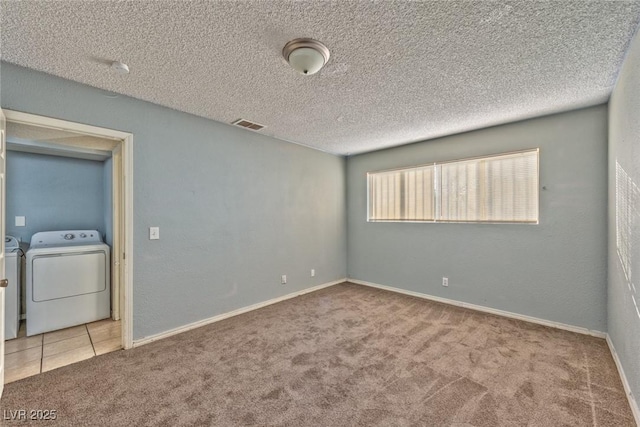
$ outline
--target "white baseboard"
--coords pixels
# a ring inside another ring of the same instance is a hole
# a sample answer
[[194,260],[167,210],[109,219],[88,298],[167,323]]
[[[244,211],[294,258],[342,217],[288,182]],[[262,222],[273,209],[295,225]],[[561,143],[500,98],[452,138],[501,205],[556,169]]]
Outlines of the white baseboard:
[[607,333],[606,340],[612,355],[622,382],[624,390],[628,400],[630,406],[637,425],[640,426],[640,410],[631,390],[630,386],[621,363],[614,345],[609,335]]
[[160,333],[146,337],[141,338],[133,341],[133,347],[137,347],[165,338],[200,327],[261,308],[270,305],[322,289],[344,282],[348,279],[344,278],[339,280],[319,285],[313,287],[298,291],[279,297],[238,309],[185,325]]
[[602,332],[542,319],[534,317],[492,308],[459,301],[430,295],[422,293],[384,285],[349,278],[347,281],[353,283],[394,292],[452,305],[471,309],[510,318],[521,320],[546,326],[601,338],[606,338],[607,334]]

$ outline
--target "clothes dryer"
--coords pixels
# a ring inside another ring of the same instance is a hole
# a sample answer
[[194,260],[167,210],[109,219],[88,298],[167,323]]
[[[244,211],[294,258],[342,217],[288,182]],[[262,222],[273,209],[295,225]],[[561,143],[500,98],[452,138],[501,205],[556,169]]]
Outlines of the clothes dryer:
[[110,314],[110,247],[103,243],[100,233],[96,230],[41,231],[32,236],[30,247],[26,255],[26,277],[27,335],[29,336],[108,318]]

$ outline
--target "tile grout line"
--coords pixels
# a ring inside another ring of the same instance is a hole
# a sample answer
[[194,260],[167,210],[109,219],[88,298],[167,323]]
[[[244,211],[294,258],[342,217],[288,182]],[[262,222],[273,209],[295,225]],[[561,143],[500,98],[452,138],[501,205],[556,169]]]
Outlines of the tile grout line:
[[40,368],[39,373],[41,373],[43,372],[43,368],[44,350],[44,337],[45,333],[41,334],[41,353],[40,364]]
[[93,340],[89,331],[88,326],[86,323],[85,325],[84,325],[87,332],[87,334],[89,337],[92,348],[94,355],[92,356],[96,356],[97,354],[95,348],[95,344],[94,346]]

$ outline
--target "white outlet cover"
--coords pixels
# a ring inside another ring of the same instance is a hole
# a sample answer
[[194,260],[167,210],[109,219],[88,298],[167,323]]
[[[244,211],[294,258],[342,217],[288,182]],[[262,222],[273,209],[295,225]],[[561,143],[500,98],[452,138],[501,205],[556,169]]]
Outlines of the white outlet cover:
[[281,278],[281,284],[286,284],[287,282],[287,277],[286,275],[282,275]]
[[315,277],[315,269],[311,269],[311,277]]
[[15,219],[15,226],[18,227],[22,227],[26,226],[26,217],[24,216],[16,216]]
[[152,240],[157,240],[160,238],[159,235],[159,227],[150,227],[149,230],[149,239]]

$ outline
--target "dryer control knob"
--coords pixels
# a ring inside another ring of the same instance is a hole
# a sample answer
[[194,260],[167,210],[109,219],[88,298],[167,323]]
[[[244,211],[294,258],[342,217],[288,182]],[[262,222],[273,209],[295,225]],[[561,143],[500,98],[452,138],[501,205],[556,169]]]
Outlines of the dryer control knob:
[[81,233],[80,235],[79,233],[79,237],[84,238],[88,237],[87,236],[85,233]]
[[74,239],[75,236],[71,233],[68,233],[64,235],[64,239],[66,240],[70,240]]

